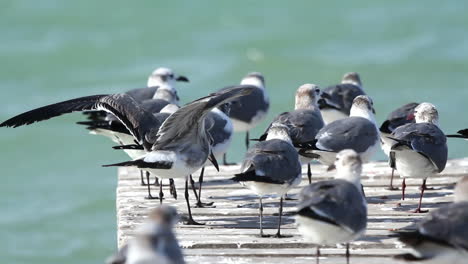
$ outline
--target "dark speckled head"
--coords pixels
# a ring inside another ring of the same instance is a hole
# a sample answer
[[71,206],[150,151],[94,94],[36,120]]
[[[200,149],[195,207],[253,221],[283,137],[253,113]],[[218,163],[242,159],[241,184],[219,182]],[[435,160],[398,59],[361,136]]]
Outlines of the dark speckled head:
[[309,109],[315,107],[317,107],[317,102],[319,98],[321,93],[320,89],[317,85],[313,84],[304,84],[297,89],[295,99],[295,109]]
[[366,111],[370,111],[375,114],[375,110],[373,106],[373,102],[371,98],[369,96],[363,95],[359,95],[361,96],[357,96],[353,101],[353,106],[352,104],[353,109],[355,107]]
[[429,122],[438,125],[439,116],[436,108],[433,104],[425,102],[418,105],[414,110],[414,114],[416,122],[419,123]]
[[464,201],[468,202],[468,176],[464,176],[464,177],[460,179],[457,183],[454,193],[454,201],[456,202],[460,202]]
[[265,88],[265,81],[264,77],[261,73],[257,72],[252,72],[250,73],[249,73],[242,79],[241,84],[244,85],[252,85],[256,86],[260,88]]
[[346,149],[339,152],[336,157],[335,165],[337,172],[336,178],[344,179],[353,183],[359,186],[360,184],[360,178],[362,170],[362,161],[360,155],[352,149]]
[[361,80],[359,74],[356,72],[351,72],[344,74],[344,75],[342,79],[342,83],[349,83],[354,84],[358,86],[362,86]]
[[149,77],[148,80],[148,87],[158,86],[162,83],[167,83],[165,82],[172,84],[177,81],[188,82],[189,80],[187,77],[175,74],[170,68],[161,67],[156,69],[155,69]]

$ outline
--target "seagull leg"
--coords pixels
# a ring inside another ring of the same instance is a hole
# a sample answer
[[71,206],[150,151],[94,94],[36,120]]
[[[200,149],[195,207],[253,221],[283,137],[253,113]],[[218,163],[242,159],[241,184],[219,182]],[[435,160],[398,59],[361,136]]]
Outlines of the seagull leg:
[[350,256],[349,247],[349,243],[346,243],[346,263],[349,264]]
[[195,197],[198,202],[199,199],[197,191],[196,193],[195,183],[191,174],[190,175],[190,181],[191,187],[194,193]]
[[199,179],[199,185],[198,198],[197,203],[195,207],[200,208],[209,207],[213,207],[213,202],[207,203],[205,203],[201,202],[201,192],[202,188],[203,180],[204,175],[205,167],[203,167],[200,174]]
[[148,185],[144,182],[144,178],[143,174],[144,174],[143,170],[140,170],[141,185],[141,186],[145,186]]
[[278,238],[282,238],[283,237],[280,233],[281,223],[282,219],[283,207],[283,197],[282,195],[280,199],[279,214],[278,229],[277,233],[274,237]]
[[263,209],[262,196],[259,196],[259,203],[260,203],[259,207],[259,211],[260,223],[259,221],[260,229],[260,237],[265,237],[263,233],[262,221],[263,219]]
[[[154,186],[155,184],[155,186],[159,186],[159,179],[156,175],[155,178]],[[162,185],[162,182],[161,183]]]
[[397,190],[400,188],[393,186],[394,173],[395,169],[393,168],[392,167],[392,171],[389,187],[386,189],[391,190]]
[[246,134],[245,141],[246,147],[248,150],[249,146],[249,131],[247,131]]
[[402,185],[402,200],[405,200],[405,194],[406,184],[405,182],[406,178],[403,178]]
[[317,246],[316,251],[316,264],[319,264],[320,252],[320,246]]
[[414,213],[425,213],[429,211],[427,210],[421,210],[422,200],[424,192],[426,188],[426,179],[424,179],[422,184],[421,186],[421,190],[419,202],[418,207],[415,211],[412,212]]
[[159,194],[160,204],[164,203],[163,202],[163,198],[164,194],[163,195],[163,190],[162,190],[163,188],[162,179],[161,182],[159,185],[160,191],[159,189]]
[[169,180],[170,194],[175,198],[173,199],[177,200],[177,192],[174,181],[171,177]]
[[236,163],[234,162],[228,162],[227,159],[227,153],[224,153],[223,156],[223,164],[228,166],[231,165],[236,165]]
[[186,200],[189,217],[189,218],[185,224],[188,225],[204,225],[202,224],[197,222],[193,219],[190,206],[189,199],[188,181],[189,181],[188,177],[186,177],[185,186],[185,198]]
[[312,182],[312,176],[310,163],[308,163],[308,169],[307,173],[309,182],[310,185]]
[[149,176],[150,178],[150,174],[151,173],[147,172],[146,173],[147,184],[148,182],[147,186],[146,184],[148,192],[148,196],[145,197],[145,199],[156,199],[159,197],[153,197],[151,194],[151,187],[150,189],[151,184],[149,184],[150,181]]

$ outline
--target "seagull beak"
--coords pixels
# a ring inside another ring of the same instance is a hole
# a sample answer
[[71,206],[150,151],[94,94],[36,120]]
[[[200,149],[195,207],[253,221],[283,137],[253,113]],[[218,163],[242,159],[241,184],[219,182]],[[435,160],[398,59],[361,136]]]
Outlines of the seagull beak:
[[219,172],[219,166],[217,161],[213,153],[211,151],[210,154],[208,158],[211,162],[218,172]]
[[375,116],[376,113],[374,106],[373,108],[372,106],[372,111]]
[[335,164],[330,165],[327,169],[327,171],[331,171],[336,169],[336,168]]
[[189,82],[189,79],[187,77],[183,76],[178,76],[176,79],[176,81],[185,82]]

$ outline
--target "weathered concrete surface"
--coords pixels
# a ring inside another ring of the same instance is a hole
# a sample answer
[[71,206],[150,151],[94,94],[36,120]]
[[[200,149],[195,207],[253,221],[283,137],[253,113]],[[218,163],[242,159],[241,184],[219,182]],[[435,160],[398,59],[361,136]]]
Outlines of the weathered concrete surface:
[[[186,226],[179,224],[176,229],[177,235],[189,263],[282,263],[286,261],[293,263],[310,263],[315,260],[315,246],[304,241],[298,233],[292,216],[283,217],[282,233],[291,237],[279,239],[258,237],[258,198],[239,184],[226,180],[239,170],[239,166],[224,166],[217,172],[211,167],[206,170],[204,187],[202,195],[204,202],[214,202],[215,208],[193,208],[192,211],[196,220],[207,224],[203,226]],[[351,244],[352,263],[380,264],[396,262],[390,256],[404,252],[404,248],[396,239],[388,237],[392,229],[405,227],[425,215],[408,212],[416,207],[418,201],[421,179],[407,179],[407,198],[404,202],[400,200],[401,195],[400,191],[389,191],[385,189],[389,182],[391,172],[386,162],[376,162],[365,165],[362,179],[368,203],[369,217],[366,236]],[[146,200],[146,187],[140,185],[139,171],[122,168],[119,171],[119,180],[117,192],[118,245],[122,246],[132,235],[136,227],[141,224],[149,210],[159,204],[159,200]],[[426,191],[422,207],[431,210],[451,201],[453,197],[453,186],[460,177],[468,174],[468,159],[449,160],[447,167],[443,173],[428,179],[428,185],[436,189]],[[277,223],[278,197],[265,198],[264,225],[267,234],[275,234]],[[167,179],[164,183],[165,197],[164,203],[176,206],[181,214],[186,214],[186,205],[183,195],[184,179],[176,179],[179,200],[175,200],[169,195]],[[345,263],[344,248],[321,248],[321,263]],[[327,173],[324,166],[312,165],[313,181],[326,179],[332,177],[334,173]],[[301,185],[290,192],[290,197],[294,197],[307,182],[305,173]],[[285,213],[294,209],[296,201],[285,201]],[[401,180],[396,173],[395,184],[400,184]],[[158,188],[153,187],[153,195],[157,196]],[[193,199],[193,192],[189,192]]]

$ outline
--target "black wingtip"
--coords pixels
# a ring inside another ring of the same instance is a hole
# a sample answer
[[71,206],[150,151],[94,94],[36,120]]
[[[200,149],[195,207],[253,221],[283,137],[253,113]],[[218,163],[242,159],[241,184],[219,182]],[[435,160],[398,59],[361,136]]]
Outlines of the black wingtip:
[[111,164],[102,165],[102,167],[116,167],[116,166],[120,167],[137,166],[138,166],[138,162],[136,161],[125,161],[127,162],[123,162]]
[[144,150],[144,147],[141,145],[135,144],[131,144],[129,145],[125,145],[113,146],[112,148],[116,150]]

